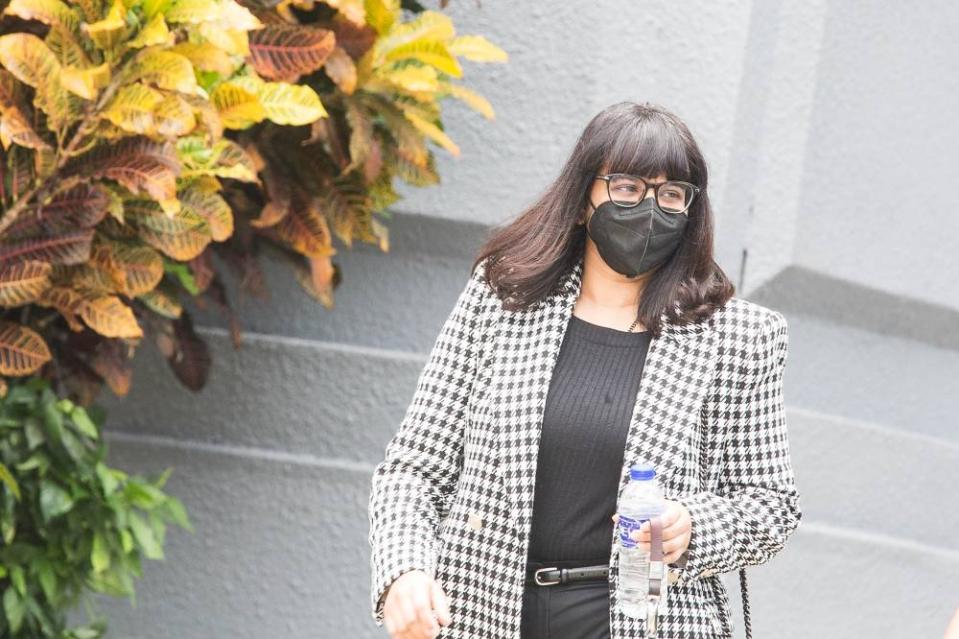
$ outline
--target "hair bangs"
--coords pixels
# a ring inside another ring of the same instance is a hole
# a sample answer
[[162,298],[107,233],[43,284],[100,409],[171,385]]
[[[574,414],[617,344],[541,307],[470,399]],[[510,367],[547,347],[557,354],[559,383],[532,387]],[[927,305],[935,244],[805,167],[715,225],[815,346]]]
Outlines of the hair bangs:
[[610,173],[625,173],[641,177],[653,177],[663,173],[667,178],[691,181],[691,169],[680,132],[666,122],[651,118],[641,120],[619,131],[611,141],[607,161]]

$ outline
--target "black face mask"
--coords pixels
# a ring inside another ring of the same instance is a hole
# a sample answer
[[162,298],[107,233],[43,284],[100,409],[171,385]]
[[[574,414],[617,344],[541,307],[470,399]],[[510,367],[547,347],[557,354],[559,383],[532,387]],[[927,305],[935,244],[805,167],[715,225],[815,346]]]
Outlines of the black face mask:
[[594,212],[586,225],[587,234],[594,241],[601,256],[612,269],[629,277],[644,273],[662,264],[672,256],[679,244],[688,221],[688,215],[664,212],[651,196],[632,208],[623,208],[608,200],[598,207],[593,206]]

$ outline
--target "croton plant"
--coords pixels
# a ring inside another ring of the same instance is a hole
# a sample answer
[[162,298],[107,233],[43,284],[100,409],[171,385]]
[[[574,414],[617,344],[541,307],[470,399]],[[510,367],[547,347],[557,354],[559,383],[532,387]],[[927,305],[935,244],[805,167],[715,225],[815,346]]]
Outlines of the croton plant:
[[349,248],[355,238],[388,250],[387,207],[396,200],[394,176],[417,186],[438,182],[430,140],[456,155],[460,150],[443,131],[438,102],[454,96],[491,119],[494,111],[485,99],[456,81],[463,73],[458,57],[479,61],[503,61],[506,55],[480,35],[457,36],[450,18],[436,10],[406,11],[397,3],[383,0],[243,4],[227,0],[85,0],[11,0],[0,24],[0,138],[3,144],[0,243],[0,373],[5,379],[42,371],[84,406],[92,401],[104,381],[120,396],[129,389],[131,352],[147,332],[166,355],[179,379],[193,390],[203,386],[209,366],[208,350],[194,332],[183,300],[213,303],[228,315],[235,344],[240,342],[239,322],[230,307],[214,256],[236,272],[245,292],[267,299],[258,257],[261,244],[268,241],[290,262],[301,285],[328,308],[341,275],[334,261],[333,235]]
[[[218,307],[227,317],[236,347],[243,337],[221,276],[221,266],[234,272],[243,292],[268,300],[260,263],[263,246],[288,262],[304,290],[329,309],[342,276],[335,262],[334,236],[347,248],[357,239],[388,251],[387,207],[398,199],[393,178],[421,187],[439,182],[430,142],[455,155],[460,150],[444,131],[439,105],[444,98],[457,98],[490,120],[495,116],[488,101],[462,84],[462,61],[502,62],[507,54],[480,35],[457,35],[450,17],[410,1],[376,0],[11,0],[0,3],[0,422],[0,527],[6,547],[47,539],[59,521],[98,493],[135,483],[134,498],[117,507],[97,538],[76,519],[78,556],[39,551],[40,565],[0,552],[0,580],[7,625],[0,628],[17,636],[52,636],[54,613],[66,599],[50,596],[50,569],[75,561],[87,588],[103,591],[110,552],[136,556],[148,545],[157,556],[163,517],[156,515],[132,525],[124,508],[143,507],[147,501],[183,526],[187,522],[158,487],[114,473],[103,465],[98,423],[85,414],[105,382],[116,395],[126,395],[131,383],[131,358],[145,336],[162,351],[178,379],[191,390],[203,388],[211,364],[207,347],[193,329],[187,302]],[[109,583],[130,584],[122,570]],[[61,452],[59,458],[42,452],[46,444]]]

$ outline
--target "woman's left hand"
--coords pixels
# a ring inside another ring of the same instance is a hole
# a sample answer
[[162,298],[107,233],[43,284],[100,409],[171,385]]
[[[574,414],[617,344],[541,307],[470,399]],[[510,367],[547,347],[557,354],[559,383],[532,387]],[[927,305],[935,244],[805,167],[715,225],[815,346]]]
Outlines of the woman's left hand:
[[[681,502],[665,499],[666,509],[660,517],[663,525],[662,537],[663,541],[664,562],[668,564],[677,561],[688,547],[691,534],[691,517],[689,512]],[[631,538],[646,550],[650,550],[651,534],[650,536],[649,522],[644,522],[638,531],[631,532]],[[618,514],[614,514],[612,518],[614,522],[618,522]]]

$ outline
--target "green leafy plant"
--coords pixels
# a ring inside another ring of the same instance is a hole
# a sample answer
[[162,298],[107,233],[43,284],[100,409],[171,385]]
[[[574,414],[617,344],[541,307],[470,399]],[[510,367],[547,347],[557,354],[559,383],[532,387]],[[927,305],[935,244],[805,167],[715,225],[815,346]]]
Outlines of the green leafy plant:
[[135,603],[134,578],[141,576],[141,558],[164,559],[162,547],[167,523],[194,530],[181,503],[162,491],[170,470],[153,482],[107,467],[104,460],[107,452],[98,424],[84,408],[66,399],[58,399],[46,380],[36,377],[12,384],[6,396],[0,400],[0,479],[4,488],[0,497],[0,591],[4,614],[0,616],[0,637],[71,637],[85,639],[101,636],[105,626],[101,619],[80,628],[67,629],[64,615],[90,591],[128,597]]

